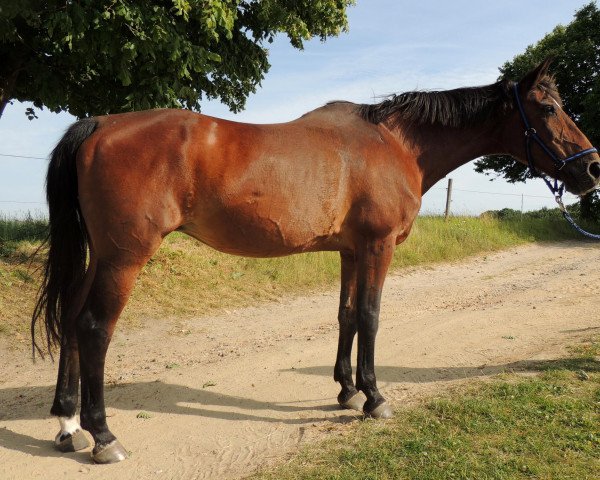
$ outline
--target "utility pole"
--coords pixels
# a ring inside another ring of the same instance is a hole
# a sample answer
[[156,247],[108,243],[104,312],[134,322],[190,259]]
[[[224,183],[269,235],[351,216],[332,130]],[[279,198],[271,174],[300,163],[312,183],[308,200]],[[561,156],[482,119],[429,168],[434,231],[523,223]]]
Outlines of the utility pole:
[[521,197],[521,214],[523,214],[524,206],[524,194],[522,194]]
[[452,178],[448,178],[447,195],[446,204],[445,215],[445,219],[448,219],[450,212],[451,197],[452,191]]

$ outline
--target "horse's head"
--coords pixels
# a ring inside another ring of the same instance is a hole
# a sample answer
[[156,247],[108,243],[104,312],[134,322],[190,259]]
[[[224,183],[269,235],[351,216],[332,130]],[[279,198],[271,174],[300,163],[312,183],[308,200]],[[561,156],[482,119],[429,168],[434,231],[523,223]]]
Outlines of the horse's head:
[[512,89],[511,94],[515,96],[515,108],[511,118],[519,127],[510,129],[517,138],[517,148],[516,155],[522,162],[527,163],[534,174],[541,171],[563,182],[567,190],[574,194],[581,195],[597,187],[600,182],[600,157],[589,141],[562,108],[562,103],[553,79],[547,72],[551,60],[547,60],[530,72]]

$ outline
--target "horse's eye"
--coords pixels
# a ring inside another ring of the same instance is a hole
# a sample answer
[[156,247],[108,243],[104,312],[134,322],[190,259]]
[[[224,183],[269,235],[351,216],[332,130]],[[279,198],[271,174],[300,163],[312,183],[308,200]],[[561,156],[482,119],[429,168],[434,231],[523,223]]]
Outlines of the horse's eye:
[[544,108],[544,112],[548,115],[552,115],[556,114],[556,110],[554,106],[552,105],[544,105],[543,108]]

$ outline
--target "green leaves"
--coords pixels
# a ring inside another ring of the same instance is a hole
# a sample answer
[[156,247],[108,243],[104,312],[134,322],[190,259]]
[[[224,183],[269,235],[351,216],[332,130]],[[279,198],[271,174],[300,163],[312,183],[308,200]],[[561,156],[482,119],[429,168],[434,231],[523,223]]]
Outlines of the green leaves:
[[66,110],[79,117],[156,107],[183,107],[199,111],[203,98],[218,99],[235,111],[242,109],[249,94],[254,92],[269,69],[267,43],[279,32],[286,33],[293,46],[302,48],[303,41],[316,36],[323,39],[347,29],[346,9],[353,0],[289,1],[285,0],[153,0],[146,2],[127,0],[65,2],[57,0],[23,0],[0,7],[0,112],[8,100],[32,101],[37,108],[44,106],[53,111]]

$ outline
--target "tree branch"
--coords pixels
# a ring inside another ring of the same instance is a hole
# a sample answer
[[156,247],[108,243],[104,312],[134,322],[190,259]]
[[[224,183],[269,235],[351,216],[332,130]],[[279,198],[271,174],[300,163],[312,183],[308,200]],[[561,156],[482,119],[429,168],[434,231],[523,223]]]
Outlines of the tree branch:
[[17,81],[19,74],[22,69],[22,65],[19,65],[11,71],[8,75],[0,80],[0,117],[1,119],[4,109],[11,99],[11,95],[13,91]]

